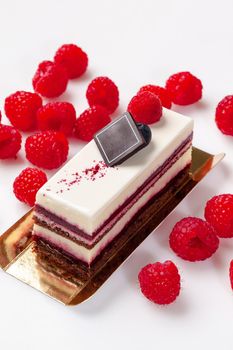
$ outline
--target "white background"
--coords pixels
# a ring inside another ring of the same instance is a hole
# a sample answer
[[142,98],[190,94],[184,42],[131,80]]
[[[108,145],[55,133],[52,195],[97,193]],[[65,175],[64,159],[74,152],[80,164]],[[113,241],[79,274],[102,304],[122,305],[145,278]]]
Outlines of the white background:
[[[7,349],[121,349],[213,349],[217,348],[232,349],[233,343],[232,329],[233,325],[233,295],[229,285],[228,272],[229,263],[233,255],[233,240],[222,240],[220,248],[214,257],[206,262],[188,263],[176,257],[168,248],[168,236],[176,221],[188,215],[202,216],[206,199],[218,193],[233,192],[233,138],[222,135],[215,126],[214,113],[217,102],[227,94],[233,94],[233,26],[232,21],[233,1],[194,1],[142,0],[54,1],[0,0],[0,100],[2,108],[6,96],[19,89],[31,90],[31,79],[38,63],[44,59],[51,59],[55,51],[61,44],[73,42],[84,48],[90,57],[89,71],[81,80],[71,82],[66,93],[60,99],[74,102],[78,114],[86,107],[85,90],[89,80],[98,75],[108,75],[118,84],[121,95],[121,107],[119,113],[125,109],[129,100],[144,83],[164,84],[170,74],[184,70],[189,70],[202,79],[204,87],[204,97],[202,101],[190,107],[173,107],[177,111],[195,118],[194,145],[212,153],[226,152],[226,158],[179,206],[165,221],[135,252],[132,256],[88,302],[73,308],[65,307],[0,271],[0,349]],[[176,302],[168,307],[159,307],[148,302],[140,293],[137,282],[137,273],[145,263],[172,259],[179,267],[182,278],[182,292]],[[16,201],[12,193],[12,182],[21,169],[27,165],[23,149],[16,161],[0,162],[0,227],[2,233],[29,208]],[[74,142],[70,156],[80,149],[81,144]]]

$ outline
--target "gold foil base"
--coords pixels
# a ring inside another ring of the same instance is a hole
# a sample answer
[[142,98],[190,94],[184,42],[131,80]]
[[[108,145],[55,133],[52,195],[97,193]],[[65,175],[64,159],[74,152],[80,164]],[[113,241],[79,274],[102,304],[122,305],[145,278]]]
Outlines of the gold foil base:
[[224,158],[224,154],[212,155],[196,148],[193,148],[192,163],[190,172],[178,179],[174,185],[169,188],[163,193],[159,199],[159,205],[156,206],[153,204],[143,212],[143,220],[137,224],[137,228],[128,230],[131,234],[123,236],[96,264],[94,268],[89,269],[80,263],[74,261],[40,241],[37,242],[32,240],[31,232],[33,225],[33,209],[31,210],[10,228],[0,237],[0,266],[4,271],[58,301],[68,305],[75,305],[80,303],[92,296],[118,267],[127,259],[140,244],[165,218],[211,169]]

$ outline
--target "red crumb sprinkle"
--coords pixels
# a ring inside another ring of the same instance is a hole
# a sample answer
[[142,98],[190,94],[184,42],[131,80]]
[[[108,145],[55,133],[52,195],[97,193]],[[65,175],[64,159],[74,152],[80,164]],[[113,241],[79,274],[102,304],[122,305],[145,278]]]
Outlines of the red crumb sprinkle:
[[67,182],[67,186],[69,187],[75,184],[77,184],[81,181],[82,177],[78,172],[74,173],[72,175],[74,178],[75,179],[69,182]]
[[73,178],[71,181],[67,181],[69,180],[64,178],[62,179],[60,179],[57,183],[57,184],[61,184],[65,185],[66,188],[64,189],[61,189],[56,192],[57,193],[63,193],[64,191],[65,190],[69,191],[71,186],[76,185],[74,184],[79,184],[80,180],[81,182],[82,176],[77,172],[72,174],[71,174]]
[[58,181],[58,184],[63,183],[64,183],[68,180],[64,179],[62,179]]
[[96,172],[97,174],[100,168],[100,167],[97,163],[97,165],[91,168],[87,169],[84,170],[84,172],[86,175],[91,172],[93,174],[91,175],[95,175],[96,174]]
[[94,181],[98,178],[101,178],[105,176],[107,171],[107,165],[102,161],[101,161],[97,163],[97,164],[90,168],[83,170],[83,172],[86,176],[84,177],[88,180]]
[[[99,161],[93,160],[94,165],[81,171],[81,174],[77,172],[73,173],[68,177],[70,178],[63,178],[58,181],[57,180],[57,184],[62,186],[62,188],[58,189],[57,189],[56,193],[59,194],[63,193],[66,191],[70,191],[70,187],[77,186],[82,181],[94,181],[98,179],[102,178],[107,174],[108,168],[104,161]],[[51,189],[46,187],[46,191],[51,191]],[[116,166],[115,169],[119,169]]]

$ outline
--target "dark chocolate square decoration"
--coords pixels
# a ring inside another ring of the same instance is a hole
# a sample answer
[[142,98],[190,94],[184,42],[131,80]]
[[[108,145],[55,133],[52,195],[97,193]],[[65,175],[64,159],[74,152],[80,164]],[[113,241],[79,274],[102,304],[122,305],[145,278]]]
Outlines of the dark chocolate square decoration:
[[145,145],[145,141],[138,129],[136,124],[131,115],[127,112],[120,117],[116,120],[109,124],[97,133],[94,137],[94,139],[101,154],[104,160],[107,165],[111,166],[122,163],[122,162],[130,157]]

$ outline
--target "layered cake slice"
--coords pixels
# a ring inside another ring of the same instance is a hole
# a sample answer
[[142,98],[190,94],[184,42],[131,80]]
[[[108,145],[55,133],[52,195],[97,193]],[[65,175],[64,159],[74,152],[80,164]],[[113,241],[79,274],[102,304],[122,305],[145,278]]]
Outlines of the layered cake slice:
[[104,161],[94,140],[89,143],[42,187],[37,193],[35,209],[35,222],[33,234],[52,246],[81,261],[89,266],[107,249],[109,244],[120,235],[124,234],[124,228],[130,224],[150,201],[155,200],[162,190],[191,163],[193,120],[169,110],[163,109],[163,116],[159,122],[151,126],[152,137],[150,144],[119,165],[108,167]]

